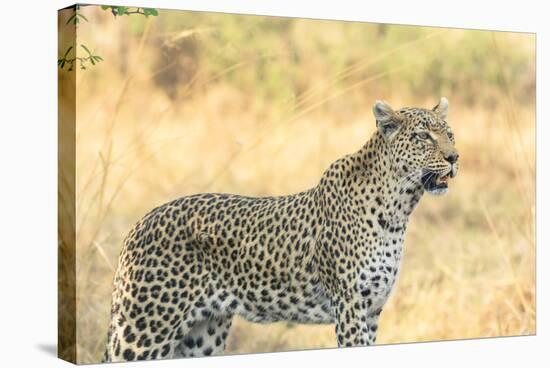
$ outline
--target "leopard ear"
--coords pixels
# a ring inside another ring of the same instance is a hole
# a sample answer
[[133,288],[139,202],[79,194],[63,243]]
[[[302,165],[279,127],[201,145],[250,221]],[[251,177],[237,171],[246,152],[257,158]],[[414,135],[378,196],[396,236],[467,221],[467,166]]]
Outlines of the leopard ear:
[[439,102],[432,110],[437,113],[440,117],[442,119],[446,119],[448,114],[449,103],[447,99],[445,97],[441,97]]
[[402,121],[400,117],[398,117],[394,110],[386,102],[377,100],[373,107],[373,111],[376,121],[377,127],[380,132],[385,138],[389,139],[395,135],[402,125]]

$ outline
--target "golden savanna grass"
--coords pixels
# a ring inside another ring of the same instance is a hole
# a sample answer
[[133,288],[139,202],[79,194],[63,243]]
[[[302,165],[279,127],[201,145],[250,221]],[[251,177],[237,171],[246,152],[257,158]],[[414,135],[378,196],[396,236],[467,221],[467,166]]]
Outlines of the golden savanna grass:
[[[115,17],[96,6],[80,8],[89,21],[80,23],[77,38],[105,60],[98,64],[60,77],[77,79],[76,113],[76,228],[77,334],[78,362],[98,362],[103,351],[109,317],[111,283],[123,238],[139,218],[154,207],[178,197],[200,192],[227,192],[255,196],[288,194],[313,187],[331,162],[360,148],[375,130],[371,107],[376,99],[384,99],[394,107],[411,106],[432,107],[443,94],[451,103],[449,121],[455,132],[460,158],[460,170],[446,197],[424,197],[412,217],[406,238],[405,253],[398,283],[381,316],[378,344],[535,334],[535,194],[534,35],[327,21],[182,12],[161,10],[158,17]],[[282,323],[259,325],[236,319],[228,343],[228,353],[262,352],[335,346],[333,326],[301,325]]]

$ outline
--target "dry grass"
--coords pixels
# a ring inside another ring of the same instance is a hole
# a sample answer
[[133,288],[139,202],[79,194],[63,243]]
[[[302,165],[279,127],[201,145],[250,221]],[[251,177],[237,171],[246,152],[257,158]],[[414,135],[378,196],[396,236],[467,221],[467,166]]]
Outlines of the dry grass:
[[[413,216],[407,235],[405,255],[397,286],[381,317],[379,344],[526,334],[535,334],[535,241],[534,237],[535,181],[535,138],[534,89],[529,84],[535,75],[531,63],[523,78],[513,78],[512,61],[522,57],[533,62],[534,39],[529,35],[495,34],[482,51],[497,61],[496,82],[466,77],[476,60],[466,60],[464,72],[454,78],[462,83],[455,89],[444,67],[436,70],[439,83],[426,81],[426,92],[417,94],[417,71],[431,69],[442,45],[459,48],[475,43],[478,36],[465,32],[432,29],[402,42],[384,41],[409,29],[389,30],[380,26],[296,20],[285,42],[313,56],[288,65],[288,59],[257,51],[265,59],[297,77],[289,81],[282,77],[249,79],[262,62],[255,54],[257,44],[244,45],[230,34],[241,29],[218,26],[206,16],[195,49],[207,48],[210,42],[230,39],[219,54],[242,55],[223,67],[213,68],[213,54],[204,51],[196,59],[178,64],[180,78],[188,69],[196,70],[191,78],[172,87],[157,79],[171,64],[157,64],[158,52],[175,31],[189,30],[185,22],[161,16],[148,21],[133,18],[115,19],[93,7],[83,9],[90,22],[80,26],[79,36],[106,60],[98,66],[77,73],[77,256],[77,326],[78,362],[97,362],[102,352],[108,324],[111,282],[122,240],[133,224],[150,209],[173,198],[199,192],[218,191],[260,196],[286,194],[313,187],[330,162],[359,148],[375,129],[369,106],[380,97],[396,105],[432,106],[442,93],[451,100],[450,122],[456,134],[462,167],[446,198],[425,197]],[[227,345],[230,353],[274,351],[335,346],[333,327],[283,324],[257,325],[236,319]],[[359,28],[381,42],[350,51],[350,60],[336,60],[329,52],[316,54],[315,33],[330,47],[340,47],[345,54],[347,37],[353,37]],[[285,56],[288,52],[273,35],[264,39]],[[400,65],[387,66],[395,58],[409,61]],[[418,57],[406,59],[414,49]],[[168,92],[174,88],[178,92],[171,98]],[[186,47],[178,50],[193,56]]]

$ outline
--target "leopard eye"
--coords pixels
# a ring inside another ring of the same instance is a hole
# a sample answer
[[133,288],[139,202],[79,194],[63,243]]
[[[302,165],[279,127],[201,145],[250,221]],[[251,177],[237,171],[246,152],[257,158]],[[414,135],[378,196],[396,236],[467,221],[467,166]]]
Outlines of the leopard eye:
[[426,140],[430,138],[429,134],[425,132],[420,132],[416,134],[419,139]]
[[448,131],[447,134],[450,140],[451,138],[451,141],[454,137],[454,134],[452,132]]

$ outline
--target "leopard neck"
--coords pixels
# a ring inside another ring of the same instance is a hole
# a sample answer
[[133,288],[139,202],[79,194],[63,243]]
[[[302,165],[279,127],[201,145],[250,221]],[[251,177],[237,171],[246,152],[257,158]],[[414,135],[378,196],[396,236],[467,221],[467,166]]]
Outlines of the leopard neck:
[[377,216],[387,217],[390,221],[402,223],[406,221],[418,203],[424,192],[423,187],[419,184],[414,185],[401,174],[392,158],[394,154],[389,145],[380,133],[376,132],[367,143],[356,152],[334,162],[324,174],[320,184],[323,192],[336,192],[339,200],[349,203],[355,211],[368,217]]
[[406,221],[415,208],[423,194],[424,190],[421,184],[412,182],[406,178],[395,159],[397,154],[378,130],[363,147],[351,156],[353,162],[351,176],[358,178],[350,184],[357,188],[352,192],[361,197],[367,193],[380,203],[387,215],[396,220]]

